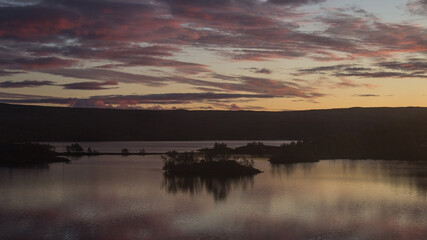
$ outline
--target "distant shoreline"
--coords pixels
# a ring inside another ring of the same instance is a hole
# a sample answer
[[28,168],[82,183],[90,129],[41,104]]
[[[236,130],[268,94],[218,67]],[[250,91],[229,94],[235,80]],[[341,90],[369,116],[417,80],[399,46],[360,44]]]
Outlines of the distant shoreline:
[[65,153],[57,153],[57,156],[64,156],[68,157],[81,156],[92,156],[109,155],[113,155],[118,156],[116,155],[123,156],[132,156],[139,155],[137,156],[154,155],[158,155],[165,154],[165,152],[143,153],[145,154],[137,153],[130,153],[124,154],[120,152],[106,152],[93,154],[89,153],[67,153],[63,152]]
[[[166,152],[158,152],[142,154],[136,153],[132,153],[124,155],[124,154],[117,152],[113,153],[109,153],[89,154],[86,153],[82,154],[70,154],[58,153],[57,156],[60,157],[81,157],[86,156],[90,157],[101,156],[121,156],[125,157],[130,156],[139,156],[162,155],[168,153]],[[383,161],[396,161],[419,162],[424,162],[425,160],[410,159],[404,160],[406,159],[396,159],[374,158],[375,157],[367,158],[363,158],[343,157],[335,158],[321,158],[317,160],[313,161],[309,161],[303,162],[305,161],[297,162],[290,162],[293,163],[315,163],[320,161],[335,160],[351,160],[349,161],[355,160],[355,161],[359,160],[364,161],[362,160]],[[259,156],[253,156],[249,154],[231,154],[231,156],[247,156],[251,157],[264,158],[268,159],[271,155]],[[272,164],[282,164],[280,163],[276,163],[272,162]],[[61,161],[56,161],[59,162],[63,162]]]

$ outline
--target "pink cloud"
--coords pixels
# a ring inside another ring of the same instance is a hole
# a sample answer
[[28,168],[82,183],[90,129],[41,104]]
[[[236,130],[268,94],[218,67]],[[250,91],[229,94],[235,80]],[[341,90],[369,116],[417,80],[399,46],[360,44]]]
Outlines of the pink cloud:
[[54,82],[50,81],[45,81],[29,80],[26,80],[22,81],[10,81],[0,82],[0,88],[17,88],[34,87],[47,86],[54,85]]
[[340,78],[341,80],[341,82],[335,83],[334,86],[336,88],[359,88],[363,87],[364,88],[373,89],[377,88],[377,86],[372,84],[364,83],[357,83],[351,80],[344,78]]
[[[301,4],[316,4],[324,1],[318,0],[276,0],[262,1],[252,0],[238,1],[226,0],[212,1],[188,0],[134,1],[130,0],[118,1],[49,1],[45,0],[26,5],[5,5],[0,7],[0,76],[8,76],[25,71],[39,72],[54,75],[82,79],[81,83],[57,84],[67,89],[101,90],[123,83],[141,84],[153,87],[163,87],[173,83],[185,84],[206,92],[260,94],[278,97],[313,99],[326,96],[313,86],[279,79],[242,76],[227,76],[216,73],[211,65],[198,62],[198,56],[194,56],[188,60],[178,59],[195,48],[200,51],[211,51],[221,57],[221,61],[271,61],[279,59],[309,59],[323,62],[366,59],[378,62],[382,58],[390,58],[401,53],[416,53],[423,57],[427,51],[427,34],[425,26],[408,23],[388,23],[362,10],[330,9],[326,13],[298,11]],[[388,78],[427,77],[423,61],[404,63],[389,60],[381,65],[376,65],[363,69],[359,66],[350,66],[328,70],[317,69],[317,74],[343,78],[335,87],[375,87],[354,80],[362,77],[377,78]],[[155,75],[135,73],[135,67],[156,71],[161,72]],[[305,30],[303,23],[318,24],[324,27],[314,30]],[[426,5],[424,0],[413,0],[420,10]],[[122,103],[114,102],[114,104],[135,104],[126,98]],[[271,73],[270,69],[252,71],[267,74]],[[296,75],[315,73],[308,71],[297,71]],[[103,105],[95,101],[94,105]]]
[[0,59],[0,66],[7,69],[33,70],[44,69],[54,69],[64,67],[70,67],[77,63],[77,60],[70,59],[66,59],[55,57],[42,57],[38,58],[26,58],[4,59]]

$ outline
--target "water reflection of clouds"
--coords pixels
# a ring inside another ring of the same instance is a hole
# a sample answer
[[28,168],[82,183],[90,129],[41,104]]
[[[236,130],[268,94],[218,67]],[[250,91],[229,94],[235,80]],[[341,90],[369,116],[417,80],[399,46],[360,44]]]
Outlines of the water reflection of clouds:
[[318,163],[286,164],[271,164],[271,175],[277,178],[300,178],[307,177],[312,180],[316,178],[331,179],[343,181],[356,181],[363,182],[370,181],[378,183],[389,183],[398,188],[409,188],[418,194],[423,196],[427,196],[427,162],[392,161],[370,160],[325,160]]
[[363,172],[368,174],[370,179],[372,179],[378,182],[384,181],[392,184],[397,187],[404,188],[408,187],[419,194],[425,196],[427,195],[427,163],[420,161],[391,161],[369,160],[355,160],[349,161],[343,160],[345,161],[339,161],[343,169],[348,170],[352,174],[359,174]]
[[[125,158],[118,159],[97,157],[90,159],[83,159],[76,164],[64,165],[53,164],[49,170],[23,171],[14,171],[8,174],[2,169],[0,175],[0,239],[153,239],[303,239],[427,239],[426,198],[419,195],[419,187],[410,187],[425,177],[426,165],[372,162],[368,161],[324,161],[307,166],[299,164],[289,167],[272,168],[265,160],[257,160],[256,164],[265,172],[250,179],[233,181],[197,179],[190,180],[164,179],[161,173],[161,163],[158,158],[151,156],[142,161]],[[170,187],[175,194],[168,193]]]
[[274,176],[280,176],[278,177],[284,176],[289,177],[287,176],[292,176],[295,171],[300,170],[305,174],[310,174],[311,171],[316,167],[316,163],[298,163],[296,164],[271,164],[271,174]]

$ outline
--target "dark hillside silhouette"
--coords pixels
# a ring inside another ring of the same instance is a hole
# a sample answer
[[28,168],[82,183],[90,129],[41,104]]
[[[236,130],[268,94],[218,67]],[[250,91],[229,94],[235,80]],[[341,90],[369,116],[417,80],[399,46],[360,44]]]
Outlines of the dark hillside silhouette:
[[66,141],[153,140],[244,140],[282,139],[335,141],[336,138],[347,139],[348,144],[363,146],[369,149],[369,141],[398,141],[399,143],[425,145],[427,141],[427,108],[358,108],[302,111],[276,112],[224,111],[187,111],[183,110],[165,111],[62,108],[0,104],[0,141]]

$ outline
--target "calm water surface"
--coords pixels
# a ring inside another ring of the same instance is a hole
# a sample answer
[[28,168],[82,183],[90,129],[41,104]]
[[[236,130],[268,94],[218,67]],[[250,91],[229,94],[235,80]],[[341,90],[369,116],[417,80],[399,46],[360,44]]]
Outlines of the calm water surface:
[[273,166],[266,159],[260,158],[255,159],[255,165],[264,172],[251,178],[227,179],[199,179],[165,178],[161,171],[162,163],[159,156],[104,156],[75,158],[71,164],[53,163],[48,168],[30,169],[16,169],[0,168],[0,239],[125,239],[361,239],[427,239],[427,163],[415,163],[374,161],[328,160],[317,163]]

